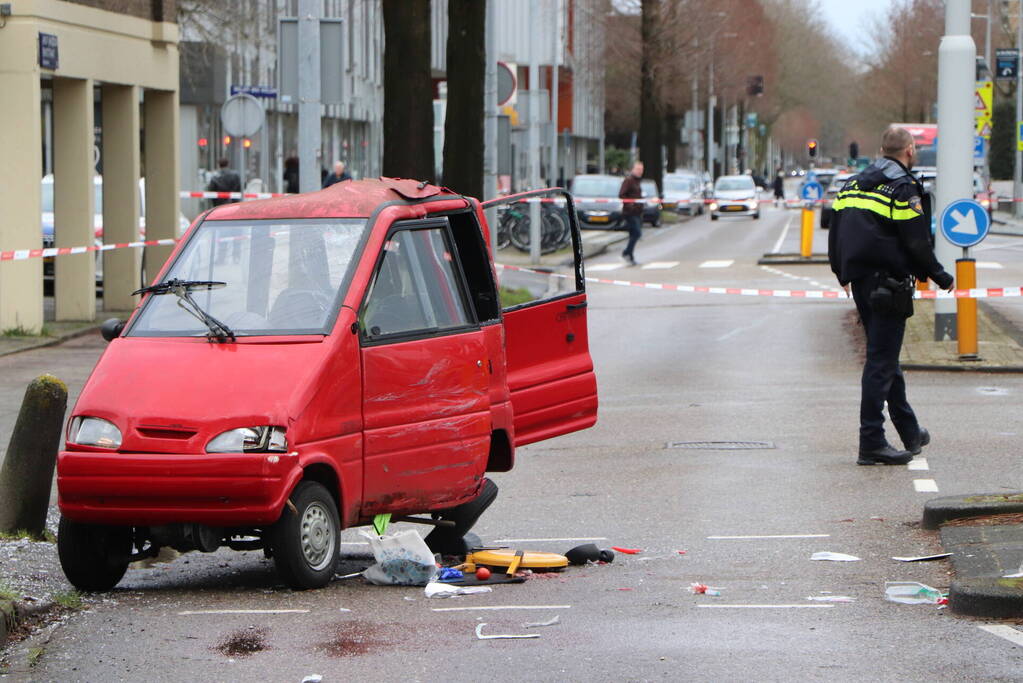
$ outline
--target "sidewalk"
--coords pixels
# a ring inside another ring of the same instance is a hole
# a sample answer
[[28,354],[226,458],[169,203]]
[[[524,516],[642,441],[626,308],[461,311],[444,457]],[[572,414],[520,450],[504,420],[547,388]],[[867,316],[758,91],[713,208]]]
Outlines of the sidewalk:
[[1005,211],[997,210],[993,212],[993,219],[990,231],[991,234],[1023,237],[1023,219],[1018,219],[1013,216],[1010,211]]
[[900,362],[903,369],[990,372],[1023,372],[1023,348],[1018,341],[1023,333],[1006,318],[995,311],[982,300],[978,308],[978,348],[980,359],[973,361],[959,361],[956,341],[933,341],[934,301],[916,300],[914,304],[916,313],[907,321],[905,337]]
[[[603,254],[613,245],[623,242],[628,239],[628,231],[620,230],[581,230],[583,256],[584,260]],[[571,248],[567,247],[555,252],[541,256],[538,267],[547,269],[571,266],[574,261]],[[527,267],[531,265],[529,254],[510,246],[497,253],[496,261],[500,264]]]

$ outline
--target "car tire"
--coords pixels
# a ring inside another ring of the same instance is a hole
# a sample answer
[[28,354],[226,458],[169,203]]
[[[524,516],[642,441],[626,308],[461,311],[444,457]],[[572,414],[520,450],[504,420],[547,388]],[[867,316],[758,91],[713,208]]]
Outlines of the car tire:
[[661,217],[660,213],[658,213],[655,219],[651,222],[651,226],[656,228],[661,226]]
[[432,516],[436,519],[454,522],[456,526],[437,527],[426,536],[424,540],[431,551],[445,555],[463,555],[466,549],[465,537],[483,513],[496,499],[498,492],[498,486],[490,479],[485,479],[480,494],[472,500],[454,507],[434,512]]
[[719,216],[716,214],[712,212],[711,211],[710,218],[713,222],[714,221],[718,220]]
[[76,522],[61,516],[58,528],[57,547],[60,564],[67,579],[76,589],[89,592],[110,590],[123,578],[129,564],[132,550],[132,527],[126,527],[88,524]]
[[758,219],[760,218],[760,212],[758,211],[753,214],[753,219],[757,220]]
[[275,523],[271,531],[271,542],[275,564],[278,572],[287,585],[296,590],[303,590],[325,587],[334,576],[339,556],[340,536],[340,524],[336,502],[330,492],[319,482],[304,480],[297,485],[289,498],[291,505],[286,505],[279,520]]

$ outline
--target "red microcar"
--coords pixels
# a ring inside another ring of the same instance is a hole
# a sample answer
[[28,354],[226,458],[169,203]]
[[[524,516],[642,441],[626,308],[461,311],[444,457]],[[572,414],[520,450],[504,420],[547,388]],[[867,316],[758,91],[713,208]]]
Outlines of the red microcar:
[[218,206],[195,222],[125,324],[108,320],[103,333],[110,341],[74,407],[57,467],[60,516],[58,551],[65,575],[80,590],[106,590],[120,582],[130,561],[156,555],[161,547],[210,552],[222,547],[265,550],[286,582],[296,589],[322,587],[333,577],[343,528],[370,523],[376,514],[425,515],[436,524],[427,541],[437,551],[455,548],[497,491],[485,473],[507,471],[513,467],[515,447],[589,427],[596,422],[597,390],[588,344],[580,238],[568,194],[544,204],[558,206],[573,235],[565,269],[540,272],[496,268],[484,212],[477,201],[426,183],[385,178],[341,183],[315,193]]

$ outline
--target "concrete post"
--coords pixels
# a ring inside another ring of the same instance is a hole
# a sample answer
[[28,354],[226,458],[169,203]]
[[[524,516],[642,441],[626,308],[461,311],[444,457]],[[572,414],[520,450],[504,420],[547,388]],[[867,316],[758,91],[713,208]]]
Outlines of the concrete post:
[[[972,153],[974,130],[973,96],[975,85],[976,46],[970,33],[970,0],[946,0],[945,33],[939,47],[938,105],[939,141],[937,156],[937,178],[935,215],[939,216],[946,206],[959,199],[972,197],[972,180],[973,166]],[[940,299],[935,302],[935,340],[956,339],[956,301],[949,299]],[[952,270],[960,249],[942,236],[939,229],[935,249],[937,258],[947,270]]]
[[[529,88],[527,153],[529,166],[529,190],[540,190],[540,173],[539,98],[540,93],[539,58],[535,31],[531,31],[528,39],[530,60],[529,67]],[[536,202],[529,202],[530,226],[530,264],[535,265],[540,264],[541,248],[541,239],[540,204]],[[535,25],[540,18],[538,0],[530,0],[529,5],[530,25]]]
[[1019,126],[1023,118],[1023,2],[1019,2],[1019,14],[1017,18],[1017,29],[1016,46],[1019,51],[1019,61],[1017,67],[1017,72],[1015,105],[1015,121],[1017,146],[1014,154],[1013,215],[1017,218],[1023,218],[1023,151],[1019,147],[1020,135]]
[[0,472],[0,531],[9,533],[23,530],[39,537],[44,530],[67,399],[67,389],[62,381],[50,375],[42,375],[31,382],[27,389]]
[[[102,88],[102,101],[104,178],[103,207],[103,243],[121,243],[139,240],[140,195],[139,188],[140,166],[140,126],[139,93],[138,87],[106,84]],[[132,310],[137,299],[130,294],[140,286],[140,249],[120,249],[103,252],[103,274],[104,282],[103,305],[105,310]]]
[[[4,162],[0,164],[0,185],[4,195],[3,218],[0,222],[0,250],[39,249],[42,245],[40,218],[42,165],[40,151],[42,147],[39,73],[30,70],[0,69],[0,93],[4,93],[4,102],[0,109],[0,147],[3,151]],[[18,328],[38,334],[43,325],[43,285],[42,258],[0,263],[0,331]]]
[[[497,98],[497,49],[496,0],[487,0],[485,36],[486,46],[486,66],[484,92],[484,166],[483,200],[488,200],[497,197],[497,160],[498,156],[497,139],[497,119],[498,115]],[[486,219],[491,231],[491,251],[496,254],[497,232],[497,208],[486,209]]]
[[320,189],[320,169],[318,155],[321,146],[320,59],[320,16],[322,9],[322,0],[298,0],[298,127],[299,175],[299,191],[303,193]]
[[[89,246],[93,244],[95,231],[94,224],[94,148],[93,81],[89,79],[54,78],[54,209],[55,247]],[[95,252],[55,257],[54,273],[55,316],[57,320],[95,320]]]
[[[177,234],[179,206],[178,136],[178,91],[146,90],[144,94],[144,150],[146,240],[175,238]],[[145,247],[144,265],[147,282],[152,282],[171,252],[171,246]]]

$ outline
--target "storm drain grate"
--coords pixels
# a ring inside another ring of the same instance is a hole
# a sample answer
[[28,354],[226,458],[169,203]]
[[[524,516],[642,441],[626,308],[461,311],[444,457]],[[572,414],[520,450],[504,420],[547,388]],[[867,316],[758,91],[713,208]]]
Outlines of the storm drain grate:
[[776,449],[774,442],[760,441],[679,441],[675,442],[667,442],[666,449],[710,450],[751,450]]

